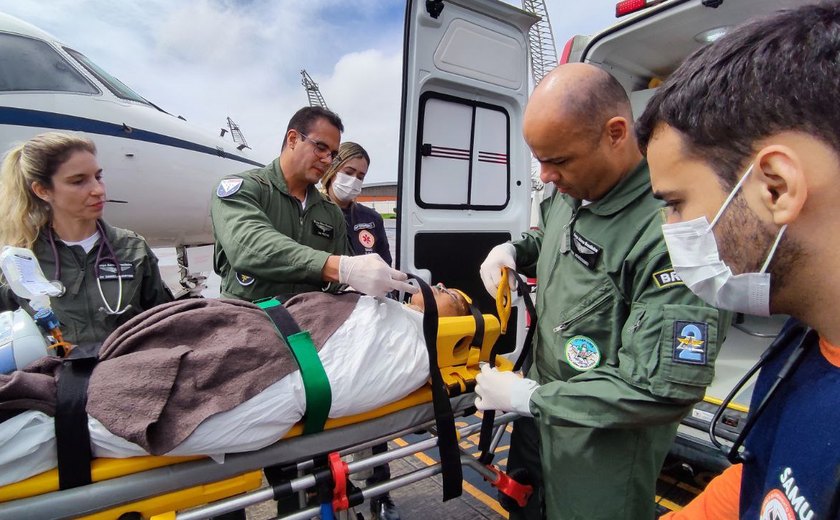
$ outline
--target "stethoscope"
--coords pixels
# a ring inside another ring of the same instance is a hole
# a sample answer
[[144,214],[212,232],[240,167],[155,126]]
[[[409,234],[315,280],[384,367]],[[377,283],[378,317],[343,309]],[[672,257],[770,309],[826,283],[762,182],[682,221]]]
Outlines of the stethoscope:
[[732,445],[729,449],[717,439],[715,429],[721,417],[734,398],[758,370],[782,351],[788,337],[795,332],[802,331],[800,327],[794,326],[783,332],[760,357],[757,363],[745,374],[720,405],[713,417],[709,427],[709,434],[712,443],[725,454],[728,460],[733,464],[745,462],[749,454],[740,450],[745,440],[782,382],[793,372],[801,360],[806,349],[813,341],[816,332],[808,326],[798,343],[787,359],[767,392],[757,407],[749,413],[748,417],[743,429],[736,438]]
[[[96,279],[97,287],[104,306],[99,308],[99,310],[109,315],[121,315],[132,307],[130,304],[120,310],[122,304],[123,284],[121,265],[107,237],[101,222],[96,220],[96,228],[100,235],[98,250],[94,266],[94,275]],[[115,265],[116,273],[118,281],[118,296],[115,308],[112,308],[109,304],[102,289],[100,274],[100,266],[104,263],[111,263]],[[60,287],[61,293],[59,297],[63,296],[66,290],[65,286],[61,281],[61,264],[51,226],[47,228],[47,234],[51,247],[54,258],[56,284]],[[107,251],[107,255],[102,253]]]

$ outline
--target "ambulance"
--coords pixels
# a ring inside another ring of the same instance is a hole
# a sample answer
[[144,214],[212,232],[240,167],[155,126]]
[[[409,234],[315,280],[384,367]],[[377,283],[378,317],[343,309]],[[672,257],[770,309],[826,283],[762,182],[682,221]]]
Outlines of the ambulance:
[[[399,177],[397,255],[399,268],[465,288],[485,312],[492,312],[493,303],[478,280],[478,266],[493,245],[517,238],[531,225],[530,196],[550,196],[553,186],[531,193],[530,154],[521,137],[522,113],[529,89],[526,67],[527,43],[521,36],[535,20],[490,3],[433,0],[409,3],[405,43],[401,155]],[[617,78],[629,94],[635,118],[642,113],[650,97],[687,56],[751,18],[802,5],[807,0],[625,0],[615,4],[616,23],[592,36],[575,36],[564,45],[559,63],[580,62],[598,65]],[[766,318],[736,315],[716,364],[716,376],[705,397],[682,422],[672,453],[676,458],[715,472],[729,466],[725,454],[744,427],[753,386],[752,381],[738,382],[759,359],[785,321],[785,316]],[[502,338],[506,350],[520,349],[526,328],[525,308],[514,309],[515,332]],[[718,410],[713,436],[709,436],[711,424]]]

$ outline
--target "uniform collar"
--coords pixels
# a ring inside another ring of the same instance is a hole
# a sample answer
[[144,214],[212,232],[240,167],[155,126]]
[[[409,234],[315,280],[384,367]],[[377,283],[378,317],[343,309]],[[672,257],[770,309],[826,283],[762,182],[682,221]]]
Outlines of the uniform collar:
[[[650,175],[646,159],[642,159],[638,165],[624,177],[603,197],[597,201],[593,202],[584,208],[596,215],[607,216],[614,214],[622,210],[646,192],[650,191]],[[573,208],[580,206],[580,202],[564,194],[563,199]]]
[[[287,195],[291,197],[280,163],[280,160],[278,156],[271,164],[268,168],[269,172],[268,179],[272,186]],[[307,208],[311,205],[317,204],[323,201],[325,197],[320,196],[320,191],[313,185],[311,184],[307,186]]]
[[[99,223],[100,223],[106,239],[113,244],[120,238],[115,228],[100,218]],[[46,227],[44,227],[39,232],[36,242],[43,244],[46,248],[51,250],[50,244]],[[58,248],[70,246],[68,246],[54,234],[54,240]],[[51,224],[47,224],[48,227]]]

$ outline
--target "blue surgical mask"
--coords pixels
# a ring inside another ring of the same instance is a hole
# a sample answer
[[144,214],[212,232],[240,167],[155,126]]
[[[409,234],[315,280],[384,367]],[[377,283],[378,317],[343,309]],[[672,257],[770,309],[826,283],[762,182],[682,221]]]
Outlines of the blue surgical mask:
[[720,257],[713,229],[753,169],[752,163],[724,202],[711,224],[703,217],[684,222],[662,225],[663,233],[675,272],[692,292],[709,304],[722,309],[769,317],[770,289],[770,274],[766,272],[787,226],[785,225],[780,229],[760,271],[735,275]]

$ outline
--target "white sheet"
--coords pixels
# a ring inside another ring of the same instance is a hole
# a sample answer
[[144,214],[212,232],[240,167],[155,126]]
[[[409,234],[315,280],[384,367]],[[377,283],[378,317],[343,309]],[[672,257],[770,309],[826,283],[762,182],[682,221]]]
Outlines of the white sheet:
[[[363,295],[347,322],[341,325],[318,354],[331,384],[332,398],[330,417],[335,418],[369,411],[402,398],[421,386],[428,378],[428,357],[422,333],[422,315],[392,300],[380,300]],[[230,410],[210,417],[168,455],[209,455],[221,462],[223,454],[255,450],[267,446],[282,437],[305,414],[305,397],[299,372],[295,371],[244,403]],[[55,467],[55,446],[53,418],[37,411],[28,411],[0,424],[0,486],[12,483]],[[149,454],[139,446],[112,434],[96,418],[88,417],[94,456],[122,458]]]

